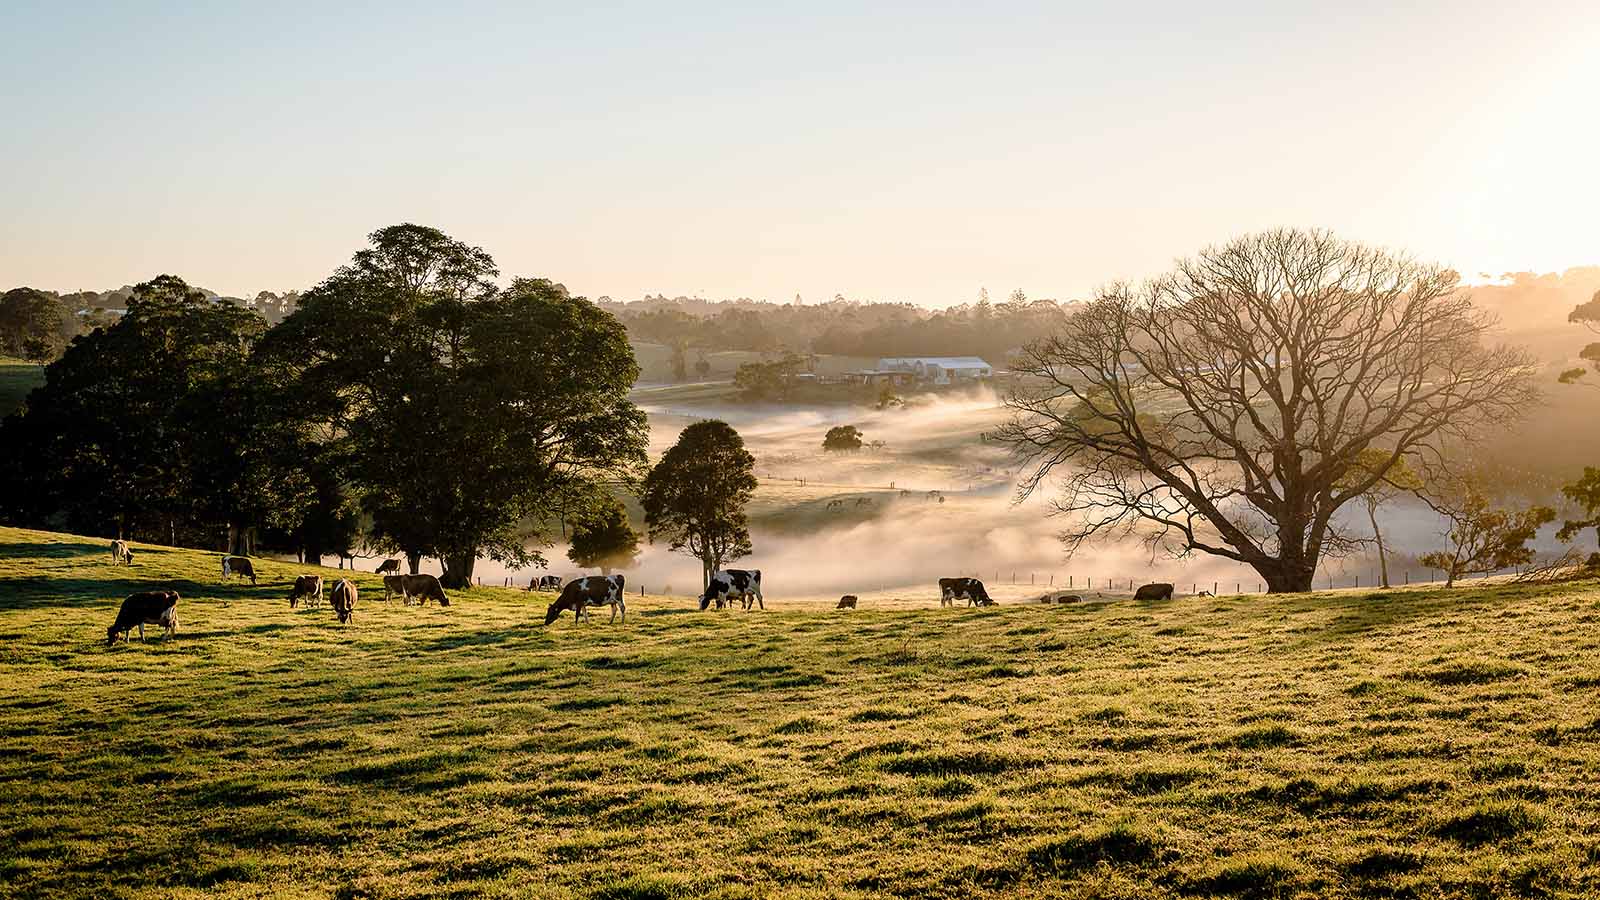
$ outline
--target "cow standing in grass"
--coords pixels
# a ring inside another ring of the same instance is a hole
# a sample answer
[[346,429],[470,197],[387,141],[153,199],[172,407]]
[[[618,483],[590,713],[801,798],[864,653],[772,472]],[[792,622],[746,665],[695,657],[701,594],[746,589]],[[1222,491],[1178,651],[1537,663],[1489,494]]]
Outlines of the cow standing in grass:
[[624,589],[625,576],[619,574],[608,576],[587,576],[574,579],[564,586],[560,595],[547,609],[545,625],[551,624],[565,611],[573,611],[575,623],[589,618],[588,608],[604,605],[611,606],[611,617],[608,623],[617,621],[619,611],[625,624],[626,610]]
[[375,574],[382,575],[389,573],[399,574],[400,562],[398,559],[385,559],[375,570]]
[[178,623],[176,609],[179,598],[177,591],[163,590],[136,593],[128,596],[122,603],[115,621],[107,630],[108,647],[115,644],[118,633],[122,634],[126,642],[132,629],[138,627],[142,643],[144,639],[144,625],[149,624],[158,624],[164,627],[166,640],[174,637]]
[[984,584],[977,578],[947,577],[938,579],[941,595],[941,606],[953,606],[957,599],[968,599],[969,605],[980,606],[993,606],[995,602],[987,593]]
[[111,553],[114,564],[131,565],[132,553],[127,542],[119,539],[113,541],[111,545]]
[[288,598],[291,609],[296,608],[300,597],[306,597],[306,608],[310,609],[320,605],[323,591],[323,581],[320,575],[302,575],[297,576]]
[[392,594],[399,593],[408,606],[414,597],[418,598],[418,602],[425,605],[428,599],[437,600],[441,606],[449,606],[450,602],[443,590],[437,577],[429,574],[418,575],[386,575],[383,579],[385,590],[385,601],[389,600]]
[[222,577],[225,581],[229,576],[248,577],[253,585],[257,584],[255,571],[252,563],[248,558],[236,556],[223,556],[221,562]]
[[530,582],[529,591],[545,591],[556,592],[562,589],[563,583],[560,576],[550,575],[539,576],[536,582]]
[[336,613],[341,624],[353,621],[353,612],[357,602],[358,594],[356,585],[348,579],[341,579],[333,585],[330,597],[330,603]]
[[714,601],[720,610],[726,605],[731,608],[734,596],[738,596],[745,610],[749,610],[754,603],[764,610],[760,570],[748,570],[732,569],[716,571],[711,577],[706,589],[700,598],[699,609],[706,610]]
[[1171,600],[1174,595],[1174,585],[1170,583],[1152,583],[1143,585],[1136,591],[1134,599],[1140,601],[1156,601]]

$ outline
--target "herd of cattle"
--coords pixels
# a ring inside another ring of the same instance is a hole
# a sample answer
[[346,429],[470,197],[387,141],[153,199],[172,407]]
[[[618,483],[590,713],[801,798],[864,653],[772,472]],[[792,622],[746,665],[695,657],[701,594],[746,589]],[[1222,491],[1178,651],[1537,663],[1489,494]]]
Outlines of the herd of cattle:
[[[583,576],[564,583],[558,576],[544,575],[537,581],[537,591],[560,591],[557,599],[548,606],[544,622],[549,626],[564,612],[573,612],[575,622],[588,620],[591,607],[610,606],[610,622],[626,622],[625,579],[623,575]],[[114,623],[107,629],[108,645],[115,643],[119,633],[126,642],[135,627],[144,641],[144,625],[160,625],[169,639],[177,631],[179,594],[171,589],[137,592],[124,599]],[[699,609],[731,609],[737,602],[744,610],[765,609],[760,570],[728,569],[714,572],[699,599]],[[433,600],[445,608],[451,604],[438,578],[430,574],[399,574],[399,560],[389,559],[376,568],[383,577],[385,603],[398,594],[407,605]],[[938,578],[942,606],[952,606],[963,598],[971,606],[997,606],[980,579],[964,577]],[[359,592],[353,581],[341,577],[328,590],[329,604],[342,625],[353,621]],[[287,597],[290,609],[298,608],[303,599],[306,609],[321,607],[325,585],[321,575],[298,575]],[[246,557],[224,555],[221,559],[222,580],[235,577],[258,584],[253,563]],[[1136,600],[1169,600],[1175,588],[1168,582],[1143,585],[1135,594]],[[114,563],[131,566],[132,552],[125,541],[117,540],[110,545]],[[836,609],[855,609],[859,598],[850,593],[840,598]],[[1053,599],[1064,604],[1082,599],[1078,595],[1062,595]],[[1046,594],[1040,601],[1049,603],[1053,596]]]

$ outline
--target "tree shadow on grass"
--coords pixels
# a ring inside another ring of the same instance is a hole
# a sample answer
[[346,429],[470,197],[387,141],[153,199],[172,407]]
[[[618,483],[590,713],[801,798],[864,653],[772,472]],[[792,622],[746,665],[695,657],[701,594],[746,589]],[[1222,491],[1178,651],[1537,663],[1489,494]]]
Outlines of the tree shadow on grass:
[[133,593],[156,590],[175,590],[185,603],[203,603],[247,601],[285,602],[285,594],[275,585],[226,585],[189,579],[140,578],[136,568],[128,570],[129,576],[109,579],[89,577],[65,577],[54,575],[42,575],[0,578],[0,609],[88,606],[120,603],[121,599]]
[[65,559],[99,554],[106,557],[106,561],[110,563],[110,541],[98,544],[75,542],[0,542],[0,559],[35,558]]

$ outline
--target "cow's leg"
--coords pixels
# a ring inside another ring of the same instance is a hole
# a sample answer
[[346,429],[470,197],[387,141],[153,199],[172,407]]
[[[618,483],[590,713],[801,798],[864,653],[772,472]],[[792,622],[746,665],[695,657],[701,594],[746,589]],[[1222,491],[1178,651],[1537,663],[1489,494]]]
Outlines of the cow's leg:
[[138,626],[139,634],[140,632],[141,643],[145,642],[145,634],[144,623],[140,622]]
[[764,599],[758,587],[754,594],[755,600],[761,610],[764,611]]

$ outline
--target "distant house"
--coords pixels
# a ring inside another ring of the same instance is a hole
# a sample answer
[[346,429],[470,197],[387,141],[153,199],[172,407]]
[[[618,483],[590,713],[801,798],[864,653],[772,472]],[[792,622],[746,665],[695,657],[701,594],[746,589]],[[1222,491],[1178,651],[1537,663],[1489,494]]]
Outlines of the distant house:
[[881,371],[912,373],[918,381],[940,384],[947,384],[960,381],[985,379],[993,377],[993,369],[986,361],[977,357],[898,357],[879,359],[876,368]]

